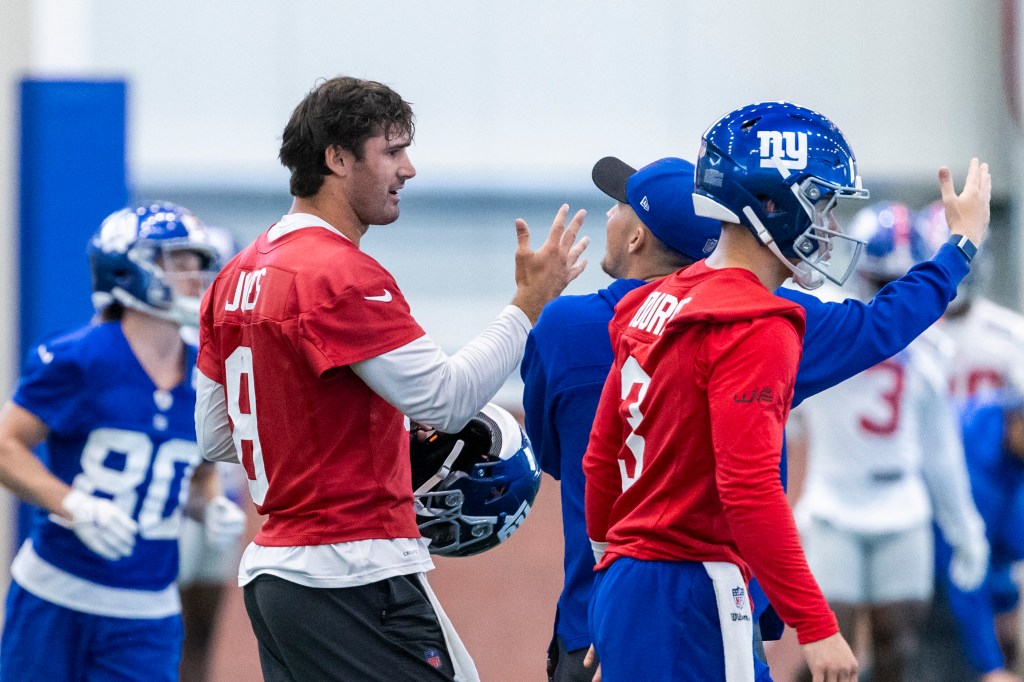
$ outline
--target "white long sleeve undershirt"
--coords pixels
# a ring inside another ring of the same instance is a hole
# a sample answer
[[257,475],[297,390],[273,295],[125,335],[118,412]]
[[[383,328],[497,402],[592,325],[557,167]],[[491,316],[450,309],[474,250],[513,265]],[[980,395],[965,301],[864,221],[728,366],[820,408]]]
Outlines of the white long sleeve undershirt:
[[373,390],[413,421],[450,433],[456,432],[466,425],[497,392],[522,358],[531,324],[525,314],[517,307],[508,305],[488,327],[453,356],[448,356],[429,337],[424,336],[392,351],[352,365],[353,371]]
[[[527,336],[532,326],[526,313],[511,304],[505,308],[487,328],[451,357],[425,335],[394,350],[352,365],[352,369],[368,386],[411,420],[447,432],[458,432],[496,394],[522,357]],[[207,460],[238,462],[238,456],[232,440],[223,386],[197,371],[196,429],[201,452]]]

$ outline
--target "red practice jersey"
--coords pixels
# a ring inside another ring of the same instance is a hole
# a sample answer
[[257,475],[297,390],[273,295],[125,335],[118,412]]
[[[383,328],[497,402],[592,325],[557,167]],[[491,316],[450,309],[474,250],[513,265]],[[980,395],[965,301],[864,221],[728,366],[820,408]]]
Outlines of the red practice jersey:
[[836,623],[807,566],[780,478],[781,447],[802,346],[804,315],[801,307],[771,294],[750,271],[738,268],[712,269],[701,262],[629,293],[618,305],[609,327],[616,358],[602,394],[585,459],[587,527],[591,539],[610,543],[597,569],[605,568],[619,556],[658,561],[722,561],[737,564],[749,581],[752,568],[783,620],[796,628],[802,642],[819,640],[837,631]]
[[348,239],[326,228],[314,226],[297,229],[271,240],[265,232],[226,266],[205,295],[201,312],[199,370],[225,387],[232,432],[258,511],[268,517],[254,541],[267,546],[317,545],[360,540],[419,537],[413,508],[408,436],[403,415],[362,382],[348,365],[389,352],[424,335],[390,273]]

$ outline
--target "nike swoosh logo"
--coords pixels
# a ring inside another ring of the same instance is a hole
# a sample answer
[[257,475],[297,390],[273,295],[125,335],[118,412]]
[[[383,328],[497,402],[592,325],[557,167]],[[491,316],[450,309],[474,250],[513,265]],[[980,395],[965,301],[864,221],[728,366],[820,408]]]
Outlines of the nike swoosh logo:
[[385,289],[383,295],[373,296],[366,296],[364,300],[373,301],[388,302],[392,300],[392,295],[389,290]]
[[53,353],[48,351],[45,345],[39,345],[37,348],[37,352],[40,358],[44,364],[49,364],[54,358]]

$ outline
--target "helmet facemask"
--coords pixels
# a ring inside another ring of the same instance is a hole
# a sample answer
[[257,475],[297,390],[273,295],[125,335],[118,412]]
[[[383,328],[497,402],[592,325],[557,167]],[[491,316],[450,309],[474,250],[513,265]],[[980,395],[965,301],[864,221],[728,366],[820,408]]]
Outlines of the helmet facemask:
[[184,326],[198,326],[199,312],[202,296],[215,277],[217,253],[215,247],[187,239],[139,239],[127,251],[127,258],[139,268],[150,275],[149,283],[144,300],[140,300],[121,288],[115,288],[112,293],[116,300],[127,307]]
[[527,439],[512,415],[493,404],[489,404],[457,434],[432,433],[425,438],[415,433],[411,435],[410,450],[412,469],[414,509],[421,534],[430,540],[429,553],[445,556],[470,556],[494,547],[503,542],[522,524],[530,510],[540,482],[540,471]]
[[842,202],[850,200],[863,200],[868,198],[868,191],[861,188],[859,176],[855,187],[844,187],[816,178],[808,178],[792,186],[793,193],[811,220],[806,229],[794,239],[791,250],[800,261],[792,269],[794,282],[806,289],[817,289],[827,279],[841,287],[853,273],[864,246],[863,241],[843,232],[834,214]]

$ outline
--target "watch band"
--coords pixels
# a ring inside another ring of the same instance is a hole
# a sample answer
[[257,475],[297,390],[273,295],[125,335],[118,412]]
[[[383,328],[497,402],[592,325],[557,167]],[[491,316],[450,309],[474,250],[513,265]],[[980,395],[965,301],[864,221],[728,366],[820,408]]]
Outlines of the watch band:
[[976,245],[967,237],[963,235],[953,233],[946,242],[957,247],[964,256],[969,264],[976,255],[978,250]]

